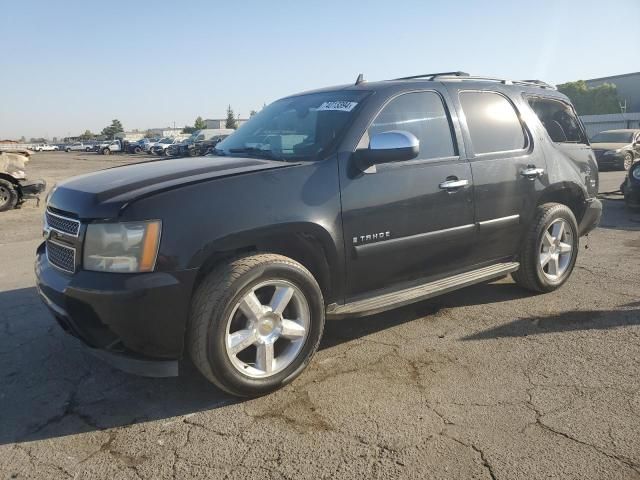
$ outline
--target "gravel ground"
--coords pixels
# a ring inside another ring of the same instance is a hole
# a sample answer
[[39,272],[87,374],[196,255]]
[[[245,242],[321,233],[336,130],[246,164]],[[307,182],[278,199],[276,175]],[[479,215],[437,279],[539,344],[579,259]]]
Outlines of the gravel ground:
[[[188,363],[181,377],[170,379],[144,379],[118,372],[90,356],[73,339],[64,334],[41,305],[34,290],[33,257],[40,233],[43,208],[30,201],[22,209],[0,214],[0,478],[288,478],[447,478],[530,479],[537,478],[640,479],[640,214],[627,212],[621,201],[606,201],[602,226],[584,241],[571,281],[555,293],[534,296],[516,287],[510,279],[476,286],[395,311],[363,319],[329,322],[321,349],[304,375],[283,390],[259,399],[239,402],[206,383]],[[52,183],[66,177],[132,161],[135,157],[55,153],[34,154],[28,173]],[[601,191],[616,190],[623,178],[623,172],[603,172]]]

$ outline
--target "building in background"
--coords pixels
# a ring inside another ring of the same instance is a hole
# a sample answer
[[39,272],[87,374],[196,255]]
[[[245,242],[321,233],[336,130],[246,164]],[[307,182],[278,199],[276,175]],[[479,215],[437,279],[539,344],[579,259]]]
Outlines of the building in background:
[[[222,129],[226,128],[226,118],[222,119],[205,119],[206,127],[208,129]],[[237,127],[239,127],[249,119],[244,119],[236,118]]]
[[580,117],[585,126],[589,138],[602,131],[617,129],[633,129],[640,128],[640,72],[631,73],[585,80],[588,87],[597,87],[605,83],[612,84],[616,86],[621,109],[621,113],[598,115],[584,115]]
[[597,87],[605,83],[616,85],[617,93],[621,103],[621,113],[640,113],[640,72],[631,73],[587,80],[585,82],[589,88]]

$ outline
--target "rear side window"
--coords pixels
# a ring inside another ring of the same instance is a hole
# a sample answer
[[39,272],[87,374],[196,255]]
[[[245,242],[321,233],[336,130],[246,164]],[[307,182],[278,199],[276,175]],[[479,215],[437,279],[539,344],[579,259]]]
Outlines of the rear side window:
[[529,97],[527,101],[545,128],[552,141],[558,143],[587,143],[587,139],[573,110],[569,105],[563,102],[540,97]]
[[392,100],[382,109],[367,131],[369,138],[376,134],[393,130],[401,130],[410,132],[419,139],[419,154],[417,159],[427,159],[451,157],[457,155],[452,136],[450,120],[441,98],[436,92],[414,92],[400,95]]
[[474,152],[480,154],[511,151],[525,149],[527,142],[523,127],[513,106],[504,96],[495,92],[475,92],[469,91],[460,93],[460,100],[469,131]]

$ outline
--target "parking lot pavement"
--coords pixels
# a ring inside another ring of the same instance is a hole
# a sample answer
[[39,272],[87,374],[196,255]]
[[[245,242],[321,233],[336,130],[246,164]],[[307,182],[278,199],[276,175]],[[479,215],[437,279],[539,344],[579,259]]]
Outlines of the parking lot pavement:
[[[61,331],[36,298],[32,270],[33,254],[40,232],[43,207],[31,202],[19,210],[0,214],[0,478],[354,478],[554,478],[640,479],[640,214],[627,212],[621,201],[606,201],[602,226],[584,241],[573,276],[560,291],[534,296],[516,287],[510,279],[477,286],[374,317],[328,323],[322,347],[307,370],[297,381],[273,395],[246,401],[231,398],[205,382],[187,363],[181,377],[170,379],[144,379],[117,372],[94,358]],[[48,154],[34,155],[28,174],[50,182],[118,163],[134,161],[136,157]],[[601,191],[616,190],[624,175],[620,172],[603,172]]]

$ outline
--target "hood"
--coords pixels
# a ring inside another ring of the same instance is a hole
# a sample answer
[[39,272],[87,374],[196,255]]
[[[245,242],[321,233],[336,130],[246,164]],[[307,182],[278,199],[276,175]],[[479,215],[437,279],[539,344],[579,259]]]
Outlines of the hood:
[[75,214],[81,219],[115,218],[126,205],[140,198],[188,184],[197,183],[257,171],[287,167],[293,164],[252,158],[224,157],[208,157],[187,158],[176,160],[159,160],[112,168],[75,177],[58,184],[49,199],[48,206],[61,211]]
[[592,149],[596,150],[615,150],[626,147],[630,145],[629,143],[591,143],[591,145]]

